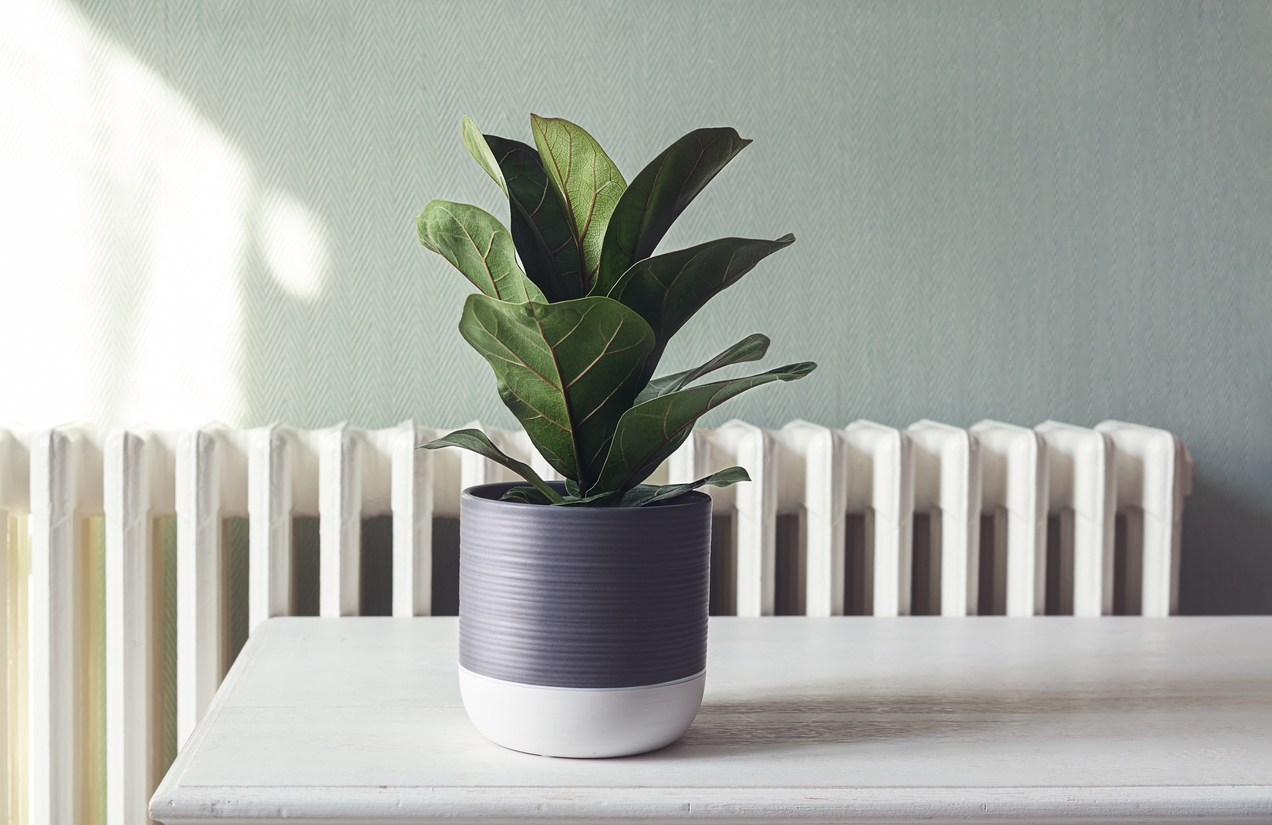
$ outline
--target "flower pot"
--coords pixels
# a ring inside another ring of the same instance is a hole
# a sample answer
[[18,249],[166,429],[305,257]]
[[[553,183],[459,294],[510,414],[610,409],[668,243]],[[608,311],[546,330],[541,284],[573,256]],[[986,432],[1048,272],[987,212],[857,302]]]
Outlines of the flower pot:
[[662,504],[636,508],[595,508],[534,505],[498,500],[513,484],[488,484],[469,488],[462,493],[459,630],[459,679],[464,706],[476,727],[492,741],[516,751],[561,757],[607,757],[643,753],[672,743],[688,729],[700,706],[705,680],[711,505],[709,496],[695,491]]

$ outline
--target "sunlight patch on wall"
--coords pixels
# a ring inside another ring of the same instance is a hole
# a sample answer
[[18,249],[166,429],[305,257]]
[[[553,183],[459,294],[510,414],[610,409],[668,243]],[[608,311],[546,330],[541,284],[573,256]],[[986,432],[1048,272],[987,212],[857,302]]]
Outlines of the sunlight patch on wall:
[[4,377],[0,384],[0,419],[39,427],[86,419],[100,425],[194,426],[217,419],[235,427],[242,422],[245,404],[240,382],[242,287],[253,242],[258,242],[275,278],[290,294],[311,299],[320,294],[327,272],[327,251],[321,225],[303,205],[284,193],[259,191],[247,158],[157,73],[95,29],[68,3],[47,0],[7,6],[0,14],[0,95],[6,110],[0,131],[0,299],[7,309],[0,327],[0,352],[5,353]]
[[326,283],[329,262],[324,236],[313,213],[293,197],[281,192],[270,192],[263,198],[260,228],[264,254],[270,270],[278,285],[294,297],[304,300],[314,300],[320,296]]
[[166,132],[148,147],[139,143],[139,150],[149,154],[153,209],[137,209],[138,231],[146,233],[148,285],[137,299],[138,338],[132,353],[133,368],[127,378],[128,392],[116,414],[121,422],[144,420],[196,424],[215,419],[230,421],[239,419],[242,401],[237,379],[241,305],[240,287],[247,232],[244,219],[252,180],[243,160],[211,129],[177,101],[176,111],[154,113]]

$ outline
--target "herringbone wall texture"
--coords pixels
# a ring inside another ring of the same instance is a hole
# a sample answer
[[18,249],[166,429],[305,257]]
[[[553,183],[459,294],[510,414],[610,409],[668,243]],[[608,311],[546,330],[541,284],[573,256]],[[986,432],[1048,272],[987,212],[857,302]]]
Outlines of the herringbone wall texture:
[[1182,436],[1198,465],[1195,491],[1186,508],[1182,603],[1186,612],[1272,612],[1272,5],[1214,2],[1076,3],[619,2],[543,0],[512,2],[27,2],[1,12],[0,84],[19,101],[0,124],[8,252],[25,265],[4,274],[30,314],[19,352],[68,372],[68,381],[44,393],[4,383],[0,418],[189,424],[214,416],[241,427],[280,420],[311,428],[346,419],[374,428],[410,417],[433,424],[514,423],[498,402],[486,367],[454,331],[466,284],[414,239],[413,218],[433,196],[476,203],[504,216],[502,196],[462,149],[458,122],[466,113],[488,132],[528,140],[528,112],[569,117],[592,131],[629,178],[671,140],[699,125],[731,125],[754,141],[688,211],[663,245],[670,249],[725,235],[776,237],[791,230],[800,240],[720,297],[677,339],[666,364],[694,364],[750,331],[773,336],[773,365],[810,357],[822,366],[810,379],[738,398],[707,424],[735,416],[769,426],[798,417],[839,426],[862,416],[901,427],[923,416],[965,426],[986,416],[1028,425],[1050,417],[1087,426],[1111,417],[1164,427]]

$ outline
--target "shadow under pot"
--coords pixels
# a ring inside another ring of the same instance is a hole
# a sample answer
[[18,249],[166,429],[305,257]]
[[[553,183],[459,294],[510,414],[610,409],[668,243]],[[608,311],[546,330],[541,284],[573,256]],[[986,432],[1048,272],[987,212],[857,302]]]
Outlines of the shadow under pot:
[[491,741],[517,751],[557,757],[611,757],[642,753],[669,745],[687,730],[700,708],[705,678],[711,515],[711,498],[695,491],[663,503],[637,508],[594,508],[538,505],[498,500],[514,483],[473,486],[462,493],[459,628],[459,681],[465,709],[474,725]]

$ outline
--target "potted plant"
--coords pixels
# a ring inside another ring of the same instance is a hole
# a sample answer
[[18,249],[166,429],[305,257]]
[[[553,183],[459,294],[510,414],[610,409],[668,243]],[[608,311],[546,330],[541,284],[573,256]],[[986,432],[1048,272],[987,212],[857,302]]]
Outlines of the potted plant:
[[687,729],[700,707],[705,673],[711,499],[696,488],[750,480],[738,466],[690,483],[651,486],[642,482],[687,439],[697,418],[740,392],[771,382],[799,379],[816,367],[807,361],[744,377],[703,383],[701,379],[720,368],[763,358],[770,340],[758,334],[748,336],[697,368],[654,377],[667,342],[712,296],[736,282],[761,260],[795,241],[728,238],[654,256],[666,230],[715,175],[749,143],[730,128],[697,129],[670,145],[628,184],[592,135],[568,121],[531,115],[534,146],[481,133],[468,117],[462,121],[463,144],[510,201],[510,230],[477,206],[434,199],[416,219],[420,243],[448,260],[481,291],[466,298],[459,332],[493,367],[499,395],[563,482],[546,482],[529,466],[503,453],[479,430],[460,430],[422,446],[468,448],[510,469],[527,484],[487,484],[464,490],[461,503],[460,686],[468,716],[489,739],[515,750],[554,756],[614,756],[645,752],[671,743]]

